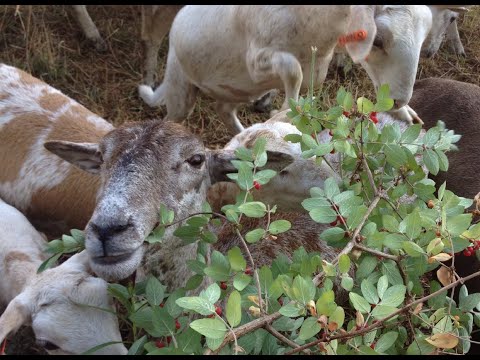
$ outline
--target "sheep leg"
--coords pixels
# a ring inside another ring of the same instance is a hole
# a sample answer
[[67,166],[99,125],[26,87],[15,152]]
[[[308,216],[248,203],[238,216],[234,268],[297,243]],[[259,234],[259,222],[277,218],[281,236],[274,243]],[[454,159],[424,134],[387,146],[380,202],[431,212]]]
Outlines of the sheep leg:
[[272,57],[272,67],[273,73],[279,75],[284,85],[285,91],[285,99],[279,111],[277,110],[273,110],[269,113],[272,116],[279,112],[289,108],[289,99],[292,98],[296,101],[298,101],[299,94],[302,83],[303,77],[302,69],[300,64],[296,57],[289,53],[283,52],[275,52]]
[[144,61],[144,83],[152,87],[155,86],[158,53],[163,40],[169,31],[176,15],[183,5],[142,5],[142,21],[141,36],[144,43],[144,52],[145,56]]
[[457,55],[465,57],[466,56],[465,51],[460,38],[459,35],[457,25],[457,20],[455,20],[448,26],[446,35],[450,50]]
[[96,26],[93,22],[86,9],[86,5],[72,5],[74,10],[76,14],[76,17],[87,39],[93,42],[97,51],[103,52],[107,50],[107,45],[103,38],[101,37],[99,32]]
[[157,79],[157,72],[156,72],[158,61],[157,59],[159,50],[161,46],[161,39],[159,42],[156,40],[144,40],[144,51],[145,55],[144,64],[144,76],[143,83],[152,87],[154,87],[155,83]]
[[238,103],[232,103],[216,102],[216,110],[219,117],[226,126],[232,135],[235,135],[239,133],[244,130],[243,126],[240,122],[236,114],[237,110]]
[[[284,85],[285,95],[285,100],[281,107],[282,111],[289,107],[288,101],[291,97],[297,102],[302,82],[303,76],[301,65],[294,55],[290,53],[279,51],[269,48],[250,48],[247,54],[247,62],[250,74],[253,81],[259,84],[264,83],[271,83],[274,79],[279,77]],[[272,116],[279,111],[273,111],[269,114]]]

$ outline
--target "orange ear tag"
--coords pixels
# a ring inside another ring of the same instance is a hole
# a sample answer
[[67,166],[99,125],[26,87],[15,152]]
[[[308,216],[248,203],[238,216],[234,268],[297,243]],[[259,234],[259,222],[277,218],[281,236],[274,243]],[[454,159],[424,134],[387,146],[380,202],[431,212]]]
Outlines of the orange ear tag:
[[362,29],[349,34],[345,35],[339,37],[338,42],[339,44],[343,46],[348,42],[357,42],[365,40],[367,36],[367,31]]

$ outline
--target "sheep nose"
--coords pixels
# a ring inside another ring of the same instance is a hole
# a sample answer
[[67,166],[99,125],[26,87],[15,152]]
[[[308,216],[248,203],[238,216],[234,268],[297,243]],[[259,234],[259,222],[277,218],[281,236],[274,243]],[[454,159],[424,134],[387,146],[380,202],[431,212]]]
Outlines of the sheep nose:
[[91,228],[96,234],[99,241],[103,243],[109,240],[112,236],[121,234],[133,226],[130,222],[126,222],[122,223],[105,223],[101,224],[93,223],[90,224]]

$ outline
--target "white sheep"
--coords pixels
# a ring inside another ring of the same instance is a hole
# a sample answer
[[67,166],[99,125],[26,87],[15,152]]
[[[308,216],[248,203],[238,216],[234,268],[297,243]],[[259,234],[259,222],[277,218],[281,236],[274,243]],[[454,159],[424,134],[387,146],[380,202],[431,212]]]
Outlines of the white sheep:
[[100,344],[115,341],[120,343],[107,346],[97,350],[95,354],[126,354],[127,350],[123,344],[119,330],[117,317],[111,313],[113,309],[113,300],[107,291],[107,283],[103,280],[89,275],[88,256],[85,251],[75,255],[57,267],[37,273],[37,268],[49,257],[44,251],[47,243],[45,237],[34,228],[22,213],[0,199],[0,303],[8,306],[0,318],[0,343],[11,333],[15,332],[23,325],[29,325],[33,328],[37,344],[52,354],[80,354]]
[[355,62],[359,62],[366,69],[376,88],[385,83],[389,84],[397,112],[396,117],[409,121],[421,121],[416,114],[407,104],[411,96],[421,47],[432,25],[432,14],[428,7],[423,5],[378,5],[284,6],[276,5],[254,6],[190,6],[181,9],[172,25],[166,71],[163,83],[154,91],[149,86],[139,85],[139,93],[143,100],[151,106],[167,105],[167,119],[181,121],[192,111],[198,89],[217,99],[217,113],[233,134],[244,130],[235,113],[238,104],[254,100],[274,88],[285,88],[285,100],[280,110],[288,109],[288,98],[297,100],[300,89],[307,86],[310,78],[311,47],[316,46],[318,50],[314,72],[315,85],[321,84],[325,78],[329,63],[339,38],[365,29],[367,35],[364,41],[346,42],[346,50]]

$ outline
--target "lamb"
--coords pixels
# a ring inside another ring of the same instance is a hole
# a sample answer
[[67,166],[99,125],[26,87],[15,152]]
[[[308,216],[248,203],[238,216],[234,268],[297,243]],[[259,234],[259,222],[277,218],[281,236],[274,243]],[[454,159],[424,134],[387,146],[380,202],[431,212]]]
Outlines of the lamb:
[[9,304],[0,318],[0,344],[11,333],[15,332],[23,325],[30,325],[33,329],[37,343],[51,354],[80,354],[100,344],[115,341],[120,343],[107,346],[97,350],[95,354],[126,354],[127,350],[122,343],[117,318],[114,314],[94,307],[85,307],[80,304],[92,305],[100,308],[113,310],[113,299],[108,295],[106,282],[89,274],[88,257],[85,251],[75,255],[60,265],[37,274],[37,269],[48,256],[44,251],[47,239],[28,222],[25,216],[13,207],[0,200],[0,272],[1,276],[0,287],[0,301],[2,305]]
[[[236,134],[244,129],[235,114],[238,104],[259,98],[273,88],[285,87],[285,99],[281,110],[288,108],[288,98],[297,99],[301,87],[306,87],[310,78],[311,45],[318,47],[314,80],[318,86],[323,82],[338,39],[347,34],[367,35],[365,39],[346,43],[346,50],[355,62],[360,62],[374,82],[376,89],[385,82],[390,85],[392,96],[395,100],[396,117],[408,121],[421,121],[407,104],[411,96],[421,46],[430,30],[432,23],[432,14],[428,7],[423,5],[381,6],[352,5],[354,6],[192,6],[183,7],[174,20],[170,34],[169,50],[164,81],[155,91],[144,85],[139,85],[139,94],[149,106],[167,105],[167,119],[180,122],[191,113],[198,89],[217,100],[217,113],[232,133]],[[318,31],[318,24],[322,24],[327,31]]]
[[[150,121],[125,125],[115,129],[110,125],[58,91],[18,69],[0,64],[0,162],[4,170],[0,175],[0,196],[31,218],[53,230],[65,227],[85,228],[87,252],[93,271],[104,279],[111,280],[125,279],[138,269],[137,277],[152,273],[171,290],[184,285],[190,274],[184,259],[195,258],[197,244],[184,245],[183,241],[173,236],[174,226],[168,228],[161,243],[147,246],[143,242],[158,222],[158,208],[161,203],[175,212],[176,219],[186,218],[191,213],[201,211],[208,187],[219,180],[227,180],[225,174],[236,171],[229,161],[236,158],[231,150],[206,150],[202,142],[179,124]],[[269,152],[267,167],[280,171],[291,163],[291,155],[279,152]],[[336,252],[315,236],[304,240],[312,244],[303,246],[317,249],[329,262]],[[60,159],[56,155],[73,163],[76,167]],[[77,167],[92,173],[80,171]]]

